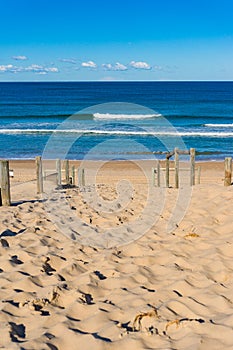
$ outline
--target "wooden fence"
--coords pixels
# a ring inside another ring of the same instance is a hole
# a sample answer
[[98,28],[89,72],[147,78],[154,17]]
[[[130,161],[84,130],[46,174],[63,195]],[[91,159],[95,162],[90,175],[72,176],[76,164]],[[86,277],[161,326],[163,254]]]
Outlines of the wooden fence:
[[[190,171],[190,186],[194,186],[196,181],[199,185],[200,183],[200,179],[201,169],[200,167],[196,168],[195,167],[195,155],[196,153],[194,148],[189,149],[191,150],[185,151],[180,150],[176,147],[173,152],[169,152],[166,154],[165,167],[166,168],[161,168],[160,162],[158,159],[157,163],[157,167],[156,168],[152,168],[152,183],[155,187],[156,184],[158,188],[159,187],[161,186],[161,172],[165,170],[165,186],[168,188],[170,185],[170,172],[174,170],[174,176],[175,188],[179,188],[180,182],[180,171]],[[190,167],[188,168],[180,168],[180,161],[179,156],[182,155],[190,155]],[[170,160],[174,155],[174,168],[170,168]],[[196,179],[196,170],[197,172],[197,182]],[[157,181],[155,180],[156,178],[157,176]]]
[[[161,187],[161,172],[165,170],[165,186],[170,187],[170,172],[174,171],[174,178],[175,188],[179,188],[180,176],[180,171],[190,171],[190,185],[194,187],[195,183],[200,184],[201,167],[195,167],[195,149],[192,148],[188,151],[182,151],[176,148],[171,152],[167,153],[165,161],[165,168],[161,168],[161,162],[157,160],[157,164],[156,168],[152,168],[152,184]],[[60,158],[56,162],[56,169],[43,171],[42,158],[37,156],[35,160],[36,170],[36,185],[37,193],[40,194],[44,192],[44,179],[49,178],[50,175],[56,176],[56,184],[58,187],[62,185],[77,185],[83,188],[86,184],[85,177],[85,169],[82,167],[75,168],[75,166],[70,167],[69,160],[65,160],[64,169],[62,169]],[[9,169],[9,160],[0,160],[0,206],[7,206],[11,205],[10,177],[13,173],[13,171]],[[230,157],[225,158],[225,169],[224,186],[228,186],[232,185],[232,158]],[[190,164],[189,168],[181,168],[179,162],[179,155],[190,155]],[[174,168],[170,168],[170,160],[174,155]],[[64,180],[62,175],[63,171],[65,173]]]

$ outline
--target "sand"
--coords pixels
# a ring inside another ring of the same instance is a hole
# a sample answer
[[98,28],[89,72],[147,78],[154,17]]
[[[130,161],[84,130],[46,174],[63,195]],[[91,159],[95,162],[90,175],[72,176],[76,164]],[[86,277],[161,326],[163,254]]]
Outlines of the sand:
[[233,187],[223,187],[223,163],[212,162],[201,164],[201,184],[191,188],[184,182],[179,190],[153,187],[150,180],[152,162],[146,162],[136,165],[132,162],[104,163],[93,184],[96,162],[86,164],[86,187],[54,190],[54,176],[48,177],[47,186],[51,190],[47,196],[36,195],[34,162],[14,162],[10,165],[14,170],[15,177],[11,181],[12,207],[0,207],[0,325],[1,329],[0,349],[83,349],[213,349],[233,349],[233,234],[232,230],[233,215],[232,208]]

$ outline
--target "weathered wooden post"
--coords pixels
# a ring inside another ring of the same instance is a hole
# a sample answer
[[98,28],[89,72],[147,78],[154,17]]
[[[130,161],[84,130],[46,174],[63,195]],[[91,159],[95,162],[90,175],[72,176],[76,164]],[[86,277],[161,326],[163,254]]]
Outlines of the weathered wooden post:
[[75,167],[73,164],[72,169],[72,183],[74,186],[76,182],[75,179]]
[[81,170],[82,170],[79,166],[78,171],[78,185],[81,186],[82,186],[81,181],[82,181],[81,174]]
[[62,160],[58,159],[56,161],[56,182],[57,186],[61,186],[62,181],[61,172],[61,161]]
[[78,171],[78,182],[79,186],[85,186],[85,173],[84,168],[80,168],[79,166]]
[[202,167],[198,166],[197,171],[197,184],[200,184],[201,172],[201,168]]
[[175,151],[175,188],[179,188],[179,157],[178,148],[175,148],[174,153]]
[[225,157],[225,175],[224,186],[230,186],[232,181],[232,159],[231,157],[227,157],[226,159]]
[[69,168],[69,160],[65,160],[65,183],[68,184],[70,183]]
[[39,194],[43,193],[43,178],[42,161],[41,156],[37,156],[35,160],[36,160],[36,170],[37,186],[37,193]]
[[160,179],[161,181],[160,167],[160,162],[158,159],[157,164],[157,187],[160,187],[161,183],[161,182]]
[[10,206],[11,204],[10,187],[9,168],[9,161],[7,160],[1,160],[0,163],[0,189],[1,187],[0,195],[1,197],[0,204],[4,206]]
[[154,188],[155,184],[155,168],[152,167],[152,185]]
[[195,153],[196,153],[194,148],[190,148],[190,186],[194,186],[195,184]]
[[81,176],[82,180],[82,186],[85,186],[85,170],[86,169],[82,168]]
[[166,159],[166,187],[169,188],[169,161],[170,163],[168,156]]

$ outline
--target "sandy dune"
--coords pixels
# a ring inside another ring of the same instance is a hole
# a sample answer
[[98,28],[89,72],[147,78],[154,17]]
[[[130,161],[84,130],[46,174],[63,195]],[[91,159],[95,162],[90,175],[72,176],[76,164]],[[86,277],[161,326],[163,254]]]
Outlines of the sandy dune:
[[[190,195],[190,205],[185,212],[186,198],[179,200],[178,190],[172,188],[159,190],[147,182],[152,164],[146,163],[144,173],[131,163],[107,165],[99,173],[94,187],[91,183],[84,188],[63,189],[53,192],[46,201],[35,193],[34,173],[31,163],[11,163],[16,175],[12,182],[12,207],[0,207],[0,324],[1,330],[0,349],[60,349],[180,349],[184,350],[221,349],[233,349],[233,231],[232,227],[233,219],[232,205],[233,187],[224,187],[222,182],[223,172],[222,163],[202,164],[202,182],[191,190],[180,190],[181,196]],[[173,218],[171,224],[172,230],[168,232],[168,225],[175,208],[184,218],[180,221]],[[90,245],[86,244],[84,232],[90,235]],[[131,192],[122,180],[131,181]],[[106,236],[110,245],[105,245]],[[149,227],[145,233],[145,224]],[[116,240],[124,241],[122,245]],[[131,239],[136,235],[138,240]]]

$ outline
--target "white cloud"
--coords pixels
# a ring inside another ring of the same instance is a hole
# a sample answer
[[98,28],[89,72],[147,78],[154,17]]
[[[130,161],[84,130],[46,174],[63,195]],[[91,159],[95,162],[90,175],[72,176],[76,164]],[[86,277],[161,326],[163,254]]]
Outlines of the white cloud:
[[32,72],[38,74],[46,74],[52,72],[50,73],[55,73],[59,71],[58,68],[54,67],[47,67],[39,65],[33,64],[29,66],[25,67],[19,66],[14,66],[10,64],[8,65],[0,65],[0,72],[20,73],[23,72]]
[[89,62],[83,62],[82,61],[81,66],[87,68],[85,67],[90,68],[97,68],[97,64],[96,63],[92,61],[87,61]]
[[78,63],[73,59],[69,59],[65,58],[63,59],[59,59],[60,62],[69,63],[74,64]]
[[130,64],[130,66],[136,69],[150,70],[151,68],[151,67],[147,62],[141,61],[131,61]]
[[125,67],[125,65],[118,62],[117,62],[113,65],[109,63],[107,64],[102,64],[102,67],[104,67],[104,69],[111,71],[124,71],[128,69],[126,65]]
[[22,71],[28,71],[42,74],[45,73],[54,72],[58,72],[58,68],[54,67],[46,67],[39,65],[33,64],[25,68],[22,68]]
[[12,59],[16,60],[23,61],[28,59],[27,56],[21,55],[17,56],[12,56]]
[[159,71],[163,70],[163,67],[158,65],[155,65],[154,68],[155,70],[159,70]]
[[14,68],[14,66],[10,64],[8,65],[0,65],[0,72],[5,72],[10,70]]
[[107,81],[105,82],[112,81],[116,81],[116,79],[115,78],[110,76],[105,76],[107,77],[103,77],[98,81]]
[[44,71],[49,72],[59,72],[58,68],[56,67],[50,67],[48,68],[44,68]]

